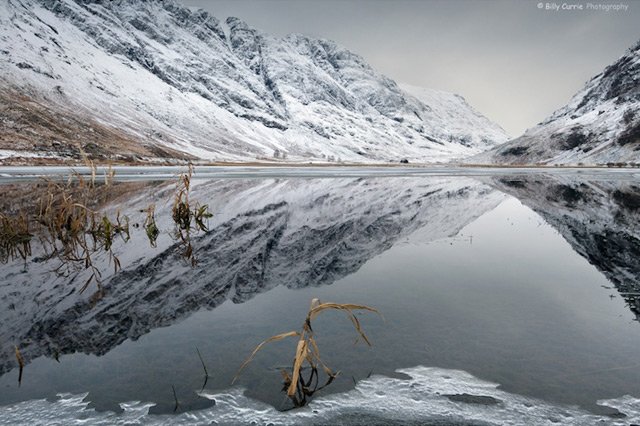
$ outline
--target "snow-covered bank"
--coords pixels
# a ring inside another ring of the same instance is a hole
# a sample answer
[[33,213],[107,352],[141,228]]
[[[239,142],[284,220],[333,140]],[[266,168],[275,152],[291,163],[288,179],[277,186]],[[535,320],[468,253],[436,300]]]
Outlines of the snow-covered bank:
[[244,396],[241,388],[233,388],[221,393],[200,393],[204,397],[216,402],[212,408],[173,415],[152,415],[147,412],[155,404],[136,401],[121,403],[122,413],[98,412],[87,407],[91,399],[86,395],[61,395],[57,401],[35,400],[0,408],[0,425],[28,424],[33,425],[78,425],[82,424],[103,425],[245,425],[311,425],[330,424],[353,425],[375,424],[394,425],[418,424],[452,425],[576,425],[596,424],[601,425],[627,425],[640,422],[640,399],[631,396],[599,401],[599,404],[618,410],[622,414],[612,417],[593,414],[583,409],[559,405],[502,391],[497,384],[481,380],[463,371],[418,366],[397,371],[410,377],[405,379],[376,376],[360,381],[352,391],[317,398],[304,408],[287,412],[281,412],[268,405]]

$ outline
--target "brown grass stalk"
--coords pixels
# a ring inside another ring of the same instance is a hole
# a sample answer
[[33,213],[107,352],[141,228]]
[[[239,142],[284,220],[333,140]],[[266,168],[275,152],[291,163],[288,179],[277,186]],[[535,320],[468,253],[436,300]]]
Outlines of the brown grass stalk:
[[[323,312],[334,310],[345,312],[351,321],[359,337],[371,347],[371,343],[353,311],[367,311],[379,314],[377,310],[369,306],[354,304],[322,303],[317,299],[313,299],[302,327],[300,331],[291,331],[272,336],[260,343],[243,363],[240,367],[232,382],[236,381],[241,372],[255,357],[258,352],[268,343],[285,339],[289,337],[298,337],[295,353],[290,375],[287,370],[281,370],[287,395],[297,406],[305,405],[308,399],[317,391],[328,385],[339,374],[331,369],[322,361],[312,326],[312,321]],[[318,387],[318,367],[322,367],[328,379],[324,386]],[[306,380],[302,378],[302,372],[306,365],[310,370],[309,376]]]

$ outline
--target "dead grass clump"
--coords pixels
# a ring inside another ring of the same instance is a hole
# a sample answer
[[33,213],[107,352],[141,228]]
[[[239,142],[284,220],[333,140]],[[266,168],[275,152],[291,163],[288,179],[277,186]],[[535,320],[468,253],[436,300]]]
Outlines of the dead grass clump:
[[94,265],[94,255],[100,252],[106,252],[116,273],[120,268],[120,261],[112,250],[114,241],[119,235],[125,242],[130,239],[129,219],[125,216],[121,217],[119,211],[114,219],[90,208],[98,197],[98,191],[108,190],[108,185],[96,187],[95,167],[91,167],[94,172],[89,181],[77,174],[71,177],[66,184],[50,181],[46,195],[41,198],[36,220],[43,230],[41,238],[45,250],[51,258],[57,258],[61,262],[56,271],[61,273],[65,270],[82,268],[91,270],[91,275],[80,291],[84,291],[93,281],[101,289],[101,270]]
[[207,232],[208,228],[205,222],[212,216],[208,209],[208,205],[201,205],[196,201],[192,206],[189,198],[191,185],[191,180],[194,172],[193,165],[189,164],[187,172],[180,174],[178,181],[172,209],[172,218],[175,225],[175,237],[180,241],[184,248],[183,255],[194,267],[197,263],[197,259],[194,253],[191,243],[191,235],[192,231],[199,232],[197,231]]
[[146,210],[147,215],[143,224],[145,232],[149,241],[151,246],[155,248],[157,245],[157,239],[159,235],[159,230],[156,223],[155,216],[155,205],[151,204]]
[[[291,370],[282,369],[281,373],[283,377],[284,387],[283,389],[296,407],[305,406],[314,393],[329,385],[339,373],[335,372],[322,361],[319,349],[317,345],[311,323],[320,313],[331,310],[336,310],[345,312],[352,323],[358,335],[370,347],[371,343],[364,332],[358,319],[353,311],[362,310],[380,314],[376,309],[364,305],[350,304],[322,303],[314,297],[302,327],[300,331],[291,331],[272,336],[260,343],[243,363],[233,380],[234,383],[241,372],[253,359],[260,350],[268,343],[285,339],[289,337],[298,337],[298,341]],[[318,367],[322,368],[327,377],[327,381],[320,387],[319,382]],[[309,371],[308,377],[303,377],[303,370]]]
[[[100,183],[96,166],[90,159],[85,158],[85,163],[90,171],[89,177],[73,172],[66,181],[45,180],[37,186],[37,194],[29,200],[28,213],[18,210],[0,214],[0,263],[20,258],[26,261],[32,255],[31,246],[35,235],[43,247],[46,260],[57,259],[61,264],[54,269],[58,273],[64,275],[88,269],[87,279],[81,289],[81,293],[94,281],[101,292],[101,269],[95,261],[95,255],[106,253],[109,263],[114,269],[114,273],[120,271],[120,261],[113,251],[115,240],[119,238],[126,242],[131,238],[129,218],[116,211],[115,216],[101,212],[101,207],[113,191],[114,170],[110,167],[104,173],[104,183]],[[190,164],[188,170],[180,175],[176,186],[171,213],[175,226],[174,236],[184,247],[183,255],[194,267],[197,262],[191,242],[192,232],[208,232],[207,220],[211,217],[208,206],[190,200],[191,180],[194,170]],[[155,216],[155,205],[151,204],[146,210],[146,217],[143,227],[151,246],[155,247],[160,233]]]
[[31,240],[33,236],[30,231],[29,226],[29,221],[26,215],[21,213],[16,216],[7,216],[0,213],[0,262],[6,263],[10,260],[14,260],[20,258],[26,262],[27,258],[31,255]]

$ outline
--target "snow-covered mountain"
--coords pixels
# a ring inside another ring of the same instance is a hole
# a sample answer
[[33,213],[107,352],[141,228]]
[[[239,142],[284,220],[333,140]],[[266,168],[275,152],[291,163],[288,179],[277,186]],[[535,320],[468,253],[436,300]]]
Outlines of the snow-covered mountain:
[[400,84],[401,89],[415,97],[425,105],[432,106],[422,115],[429,127],[429,134],[435,135],[438,140],[447,141],[454,143],[458,142],[469,147],[476,147],[484,151],[496,145],[496,141],[505,142],[505,132],[497,123],[493,122],[469,105],[463,97],[459,95],[443,91],[404,84]]
[[123,268],[116,275],[106,256],[96,256],[94,261],[104,273],[104,297],[94,298],[89,290],[82,294],[77,291],[87,279],[87,270],[63,278],[55,273],[56,261],[47,262],[34,244],[34,257],[26,265],[20,260],[0,265],[0,341],[5,342],[0,353],[0,376],[17,365],[12,345],[18,345],[27,362],[39,357],[74,352],[104,354],[127,339],[136,339],[153,329],[173,324],[202,309],[213,309],[227,300],[240,303],[279,286],[294,288],[328,285],[356,271],[369,260],[420,229],[420,241],[431,241],[454,235],[463,227],[504,200],[504,195],[472,179],[442,177],[419,182],[412,178],[342,179],[252,179],[194,180],[190,200],[208,203],[215,215],[210,221],[210,231],[193,236],[193,246],[199,261],[194,269],[182,257],[184,248],[169,235],[172,225],[170,205],[174,184],[151,184],[145,188],[129,189],[107,208],[131,215],[131,223],[143,223],[145,212],[139,213],[153,202],[157,205],[157,223],[161,231],[156,248],[151,248],[143,229],[132,226],[132,239],[126,243],[119,241],[115,249]]
[[223,23],[205,11],[186,8],[173,0],[4,0],[0,5],[0,156],[78,158],[82,150],[92,157],[125,159],[193,157],[210,160],[241,160],[272,159],[363,162],[408,160],[427,163],[472,155],[508,139],[503,130],[477,113],[461,98],[444,93],[404,88],[372,69],[361,57],[330,41],[296,34],[275,38],[252,28],[238,18],[227,18]]
[[551,116],[516,139],[467,160],[472,163],[523,164],[576,164],[640,163],[640,41],[600,74],[592,78],[570,101],[567,105],[553,113]]

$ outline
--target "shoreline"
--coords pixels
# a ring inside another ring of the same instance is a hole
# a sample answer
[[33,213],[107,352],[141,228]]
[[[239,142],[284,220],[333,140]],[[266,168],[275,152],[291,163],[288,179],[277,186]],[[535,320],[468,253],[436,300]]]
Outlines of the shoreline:
[[294,162],[254,161],[184,161],[172,159],[171,160],[124,162],[112,161],[98,162],[93,160],[64,162],[53,161],[43,162],[22,162],[4,161],[8,159],[0,159],[0,170],[11,168],[81,168],[94,166],[98,168],[119,167],[184,167],[191,164],[195,167],[261,167],[268,168],[272,167],[279,168],[285,167],[310,168],[350,168],[357,167],[364,168],[371,167],[394,168],[470,168],[527,169],[531,168],[542,169],[564,169],[568,168],[575,169],[640,169],[640,165],[634,166],[627,165],[585,164],[509,164],[457,163],[453,162],[445,163],[438,162],[428,163],[373,162],[369,163],[353,162],[322,162],[304,161]]
[[[614,176],[634,180],[640,180],[640,168],[633,167],[579,166],[523,166],[436,164],[339,164],[294,164],[236,163],[219,163],[212,165],[194,165],[194,179],[241,178],[331,178],[390,177],[413,177],[456,176],[463,177],[486,176],[510,176],[534,174],[595,176],[610,178]],[[117,181],[144,180],[165,180],[175,178],[185,170],[186,165],[113,165],[92,167],[83,165],[32,166],[0,166],[0,183],[8,183],[22,181],[30,181],[46,178],[56,178],[65,179],[72,175],[87,177],[93,176],[98,180],[113,173],[113,179]]]

